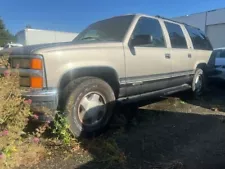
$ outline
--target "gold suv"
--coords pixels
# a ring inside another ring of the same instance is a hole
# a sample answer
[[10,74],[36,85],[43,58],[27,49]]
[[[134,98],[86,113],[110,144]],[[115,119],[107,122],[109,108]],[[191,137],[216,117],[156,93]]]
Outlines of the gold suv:
[[[107,125],[112,114],[115,101],[138,99],[144,96],[157,96],[164,95],[188,89],[192,89],[194,93],[198,95],[203,92],[208,71],[214,62],[210,59],[212,47],[208,39],[200,29],[157,16],[138,15],[127,15],[115,17],[93,23],[83,31],[71,42],[66,43],[48,44],[21,47],[8,49],[1,51],[10,53],[10,62],[13,68],[18,64],[20,65],[20,80],[21,86],[31,89],[23,93],[24,97],[32,99],[32,109],[38,113],[40,107],[46,107],[54,111],[58,109],[62,109],[66,116],[70,125],[71,130],[75,136],[98,132]],[[3,72],[5,68],[1,68],[0,71]]]

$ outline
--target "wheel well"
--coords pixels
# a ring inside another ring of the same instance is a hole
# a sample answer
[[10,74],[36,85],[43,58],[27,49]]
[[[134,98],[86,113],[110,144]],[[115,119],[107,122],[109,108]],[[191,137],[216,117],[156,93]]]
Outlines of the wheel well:
[[62,91],[70,81],[74,80],[78,78],[87,76],[92,77],[96,77],[101,79],[108,83],[112,88],[114,92],[116,97],[118,96],[119,92],[119,85],[118,76],[116,72],[113,68],[107,67],[86,67],[84,68],[80,68],[71,70],[64,74],[60,81],[59,86],[58,84],[59,91]]
[[207,65],[205,64],[207,63],[199,63],[196,68],[196,69],[199,68],[200,68],[204,71],[205,70]]

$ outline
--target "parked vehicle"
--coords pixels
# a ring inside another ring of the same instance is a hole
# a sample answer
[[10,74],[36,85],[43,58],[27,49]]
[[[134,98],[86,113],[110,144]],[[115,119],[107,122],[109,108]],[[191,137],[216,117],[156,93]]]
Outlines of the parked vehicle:
[[220,48],[214,49],[213,54],[212,54],[214,58],[215,56],[215,65],[216,73],[212,76],[210,77],[218,79],[225,80],[225,46],[224,48]]
[[37,112],[41,106],[47,107],[53,111],[58,108],[64,111],[70,125],[71,130],[75,136],[97,132],[104,128],[108,123],[112,115],[115,101],[125,101],[140,98],[144,96],[159,96],[190,89],[197,95],[202,94],[207,76],[209,71],[214,66],[214,62],[210,61],[212,50],[211,44],[202,31],[197,28],[157,16],[156,17],[138,14],[139,15],[128,15],[115,17],[97,22],[89,26],[82,32],[70,43],[52,44],[28,46],[11,50],[10,59],[13,68],[17,64],[22,65],[21,70],[21,86],[30,88],[23,94],[25,98],[32,98],[32,109]]
[[14,43],[8,43],[4,46],[5,50],[7,48],[18,47],[22,47],[23,45],[22,44]]

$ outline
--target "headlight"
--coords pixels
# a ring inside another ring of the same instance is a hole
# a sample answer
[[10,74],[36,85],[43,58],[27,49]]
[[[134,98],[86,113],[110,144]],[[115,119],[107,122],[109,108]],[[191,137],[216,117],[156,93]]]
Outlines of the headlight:
[[25,59],[16,58],[12,58],[12,68],[17,68],[17,66],[20,68],[25,69],[29,69],[42,70],[43,65],[42,64],[42,59],[39,58]]
[[19,66],[20,68],[29,69],[30,67],[30,59],[22,59],[14,58],[16,59],[12,59],[12,68],[15,68]]
[[43,78],[41,77],[20,77],[20,86],[23,87],[39,88],[42,88],[43,86]]
[[30,78],[28,77],[20,77],[20,86],[23,87],[30,87]]
[[44,86],[44,79],[43,64],[43,60],[40,58],[13,58],[12,56],[10,63],[11,61],[11,67],[14,68],[19,68],[20,76],[20,86],[22,87],[39,88],[43,88]]

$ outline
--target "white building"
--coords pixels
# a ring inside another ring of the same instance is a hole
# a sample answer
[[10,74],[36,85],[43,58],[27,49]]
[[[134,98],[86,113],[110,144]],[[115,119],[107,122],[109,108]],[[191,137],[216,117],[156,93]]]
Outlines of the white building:
[[17,43],[24,45],[31,45],[48,43],[52,43],[65,42],[71,41],[79,34],[77,33],[63,32],[46,30],[32,29],[27,28],[21,31],[16,34]]
[[221,9],[218,9],[204,12],[188,15],[179,17],[171,18],[174,20],[192,25],[199,28],[204,31],[209,38],[214,48],[216,48],[225,47],[225,8]]

